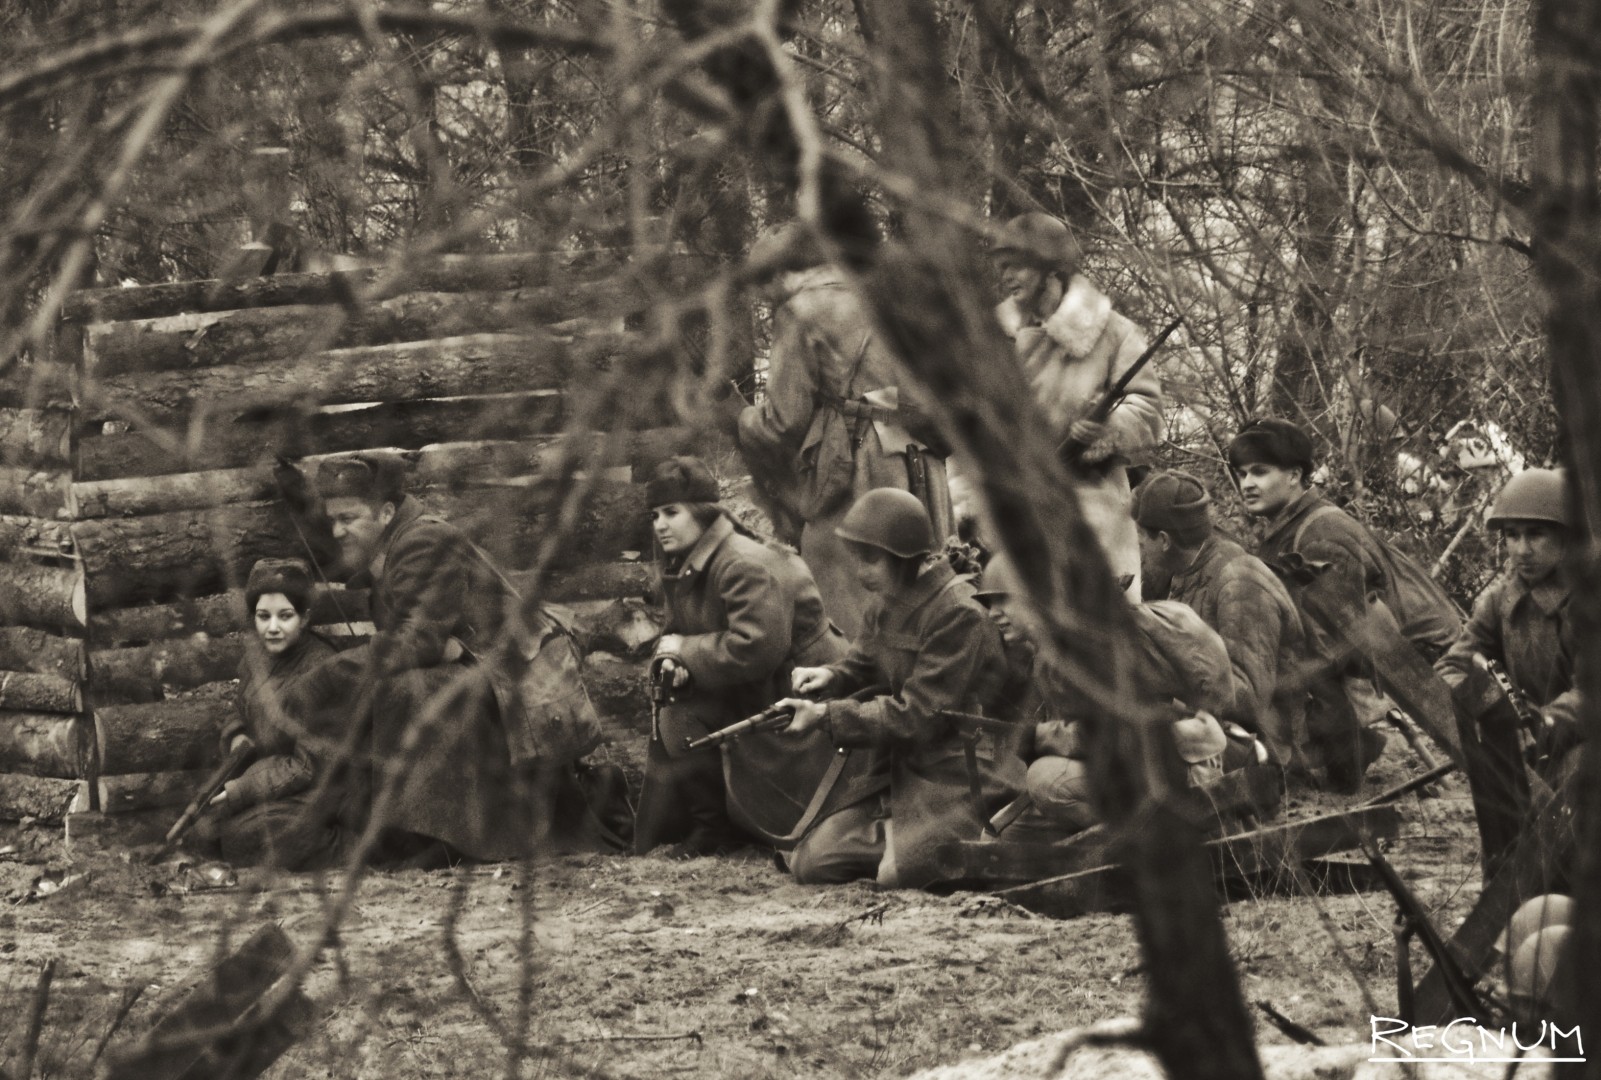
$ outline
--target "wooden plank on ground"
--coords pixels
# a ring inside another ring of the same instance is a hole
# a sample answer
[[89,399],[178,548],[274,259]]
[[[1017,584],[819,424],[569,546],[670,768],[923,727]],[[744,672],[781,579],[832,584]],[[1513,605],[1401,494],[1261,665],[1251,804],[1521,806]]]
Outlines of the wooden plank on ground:
[[137,1045],[111,1053],[105,1075],[110,1080],[174,1080],[185,1075],[199,1061],[215,1034],[236,1023],[286,971],[293,958],[293,944],[275,923],[266,923],[189,987],[175,1006],[161,1017]]

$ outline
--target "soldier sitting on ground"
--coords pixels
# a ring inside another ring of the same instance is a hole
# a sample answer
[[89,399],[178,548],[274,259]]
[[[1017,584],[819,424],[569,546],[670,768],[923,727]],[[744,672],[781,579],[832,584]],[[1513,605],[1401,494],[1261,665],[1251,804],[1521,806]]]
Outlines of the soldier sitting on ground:
[[226,783],[197,824],[190,844],[239,865],[269,863],[288,870],[310,869],[337,861],[342,831],[360,830],[360,820],[341,820],[341,811],[354,808],[345,798],[350,769],[338,759],[344,731],[322,730],[317,718],[329,713],[308,695],[307,675],[336,650],[309,627],[314,587],[309,568],[298,559],[260,560],[250,571],[245,590],[246,613],[253,629],[239,667],[238,715],[224,726],[221,736],[224,755],[243,747],[253,748],[253,760],[241,774]]
[[1188,604],[1222,638],[1232,669],[1232,698],[1218,713],[1220,720],[1233,721],[1260,736],[1277,764],[1294,775],[1306,773],[1307,636],[1302,615],[1285,587],[1268,566],[1237,543],[1215,532],[1207,490],[1197,478],[1176,470],[1154,474],[1135,489],[1134,517],[1138,526],[1146,581],[1168,579],[1167,598]]
[[383,855],[426,867],[462,857],[493,861],[532,853],[558,814],[557,795],[574,792],[573,763],[599,743],[599,726],[578,675],[576,654],[540,612],[525,613],[507,577],[460,529],[426,512],[404,489],[404,465],[392,455],[374,454],[323,462],[316,481],[351,587],[370,587],[370,610],[376,633],[368,644],[336,656],[319,667],[315,680],[331,694],[341,694],[369,725],[375,811],[382,807]]
[[1454,688],[1488,660],[1500,665],[1515,687],[1539,713],[1546,730],[1543,749],[1558,759],[1580,738],[1579,693],[1574,680],[1575,639],[1568,607],[1573,590],[1564,565],[1575,531],[1562,472],[1547,469],[1531,469],[1514,476],[1499,493],[1491,509],[1488,524],[1503,535],[1509,569],[1481,593],[1460,636],[1435,667]]
[[717,481],[704,463],[690,456],[661,462],[645,488],[659,554],[667,618],[652,667],[672,698],[657,708],[635,828],[635,852],[643,854],[664,844],[679,856],[705,855],[754,838],[776,843],[797,825],[836,753],[820,732],[802,741],[758,732],[717,748],[686,749],[685,743],[761,710],[788,691],[792,669],[836,662],[849,651],[845,639],[826,617],[815,580],[800,557],[762,544],[722,509]]
[[[1132,604],[1138,647],[1137,676],[1145,708],[1161,711],[1173,721],[1173,744],[1192,787],[1211,783],[1233,768],[1266,760],[1267,751],[1245,730],[1215,717],[1232,702],[1233,690],[1229,658],[1222,640],[1187,606],[1174,600]],[[1024,715],[1034,722],[1033,740],[1023,739],[1028,765],[1027,798],[1001,836],[1002,840],[1046,841],[1063,838],[1099,822],[1090,797],[1090,769],[1085,723],[1090,706],[1050,665],[1036,660],[1032,679],[1040,695],[1034,712]],[[1041,631],[1028,608],[1017,601],[1018,581],[1009,559],[999,554],[986,567],[980,595],[998,611],[1011,633],[1020,638],[1032,638]]]
[[[827,666],[796,668],[792,682],[796,694],[825,695],[834,700],[787,699],[781,703],[795,712],[787,731],[795,736],[822,729],[832,744],[864,755],[871,766],[857,784],[840,784],[831,810],[799,843],[788,862],[797,879],[809,883],[842,882],[865,876],[891,887],[923,887],[941,878],[936,852],[944,842],[978,839],[986,816],[1013,796],[1021,785],[1021,763],[976,751],[971,765],[952,712],[981,714],[995,706],[1006,674],[1000,634],[973,596],[973,587],[942,558],[927,562],[935,536],[923,503],[905,490],[882,488],[867,492],[852,507],[837,530],[854,555],[858,585],[873,596],[861,635],[843,660]],[[864,701],[843,696],[883,683],[887,691]]]
[[[1394,617],[1402,635],[1430,663],[1443,654],[1460,632],[1461,620],[1451,600],[1426,571],[1312,488],[1313,444],[1308,433],[1286,419],[1268,418],[1249,422],[1229,444],[1228,455],[1247,514],[1267,522],[1258,557],[1293,583],[1291,592],[1306,619],[1314,659],[1325,667],[1328,677],[1313,684],[1307,722],[1309,743],[1315,748],[1333,789],[1357,792],[1368,767],[1381,755],[1386,739],[1376,727],[1390,707],[1390,701],[1377,691],[1368,661],[1351,657],[1335,628],[1317,617],[1351,619],[1367,617],[1370,595],[1383,603]],[[1337,678],[1343,694],[1330,689]]]

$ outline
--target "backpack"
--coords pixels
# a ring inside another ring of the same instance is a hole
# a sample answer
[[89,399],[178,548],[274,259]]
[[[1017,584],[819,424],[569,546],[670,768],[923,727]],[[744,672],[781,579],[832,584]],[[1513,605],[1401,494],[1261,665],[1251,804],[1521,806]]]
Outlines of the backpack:
[[[1393,613],[1405,637],[1414,644],[1432,646],[1440,650],[1447,648],[1461,630],[1463,618],[1460,608],[1423,567],[1376,532],[1363,526],[1364,531],[1382,555],[1386,574],[1394,589],[1397,609]],[[1326,504],[1312,510],[1298,527],[1291,541],[1291,550],[1299,553],[1304,533],[1313,521],[1330,513],[1344,513],[1338,507]]]

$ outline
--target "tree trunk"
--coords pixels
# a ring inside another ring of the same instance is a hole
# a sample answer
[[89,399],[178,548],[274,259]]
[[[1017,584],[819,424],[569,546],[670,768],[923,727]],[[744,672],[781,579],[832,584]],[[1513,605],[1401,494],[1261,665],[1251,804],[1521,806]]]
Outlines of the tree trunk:
[[154,809],[182,808],[198,793],[212,770],[207,769],[123,774],[104,776],[99,780],[99,806],[104,814],[122,814]]
[[[1024,578],[1026,601],[1045,618],[1050,637],[1040,644],[1045,661],[1057,663],[1109,717],[1090,726],[1096,804],[1110,826],[1139,856],[1129,868],[1139,902],[1135,917],[1150,984],[1144,1034],[1168,1073],[1203,1080],[1250,1080],[1261,1075],[1250,1022],[1230,960],[1208,861],[1196,835],[1167,829],[1182,779],[1171,755],[1171,731],[1136,707],[1132,660],[1133,621],[1082,514],[1044,433],[1042,419],[989,311],[982,264],[970,238],[945,218],[912,204],[905,208],[907,252],[881,251],[860,282],[887,340],[941,412],[942,427],[978,467],[982,495],[1000,539]],[[930,0],[861,0],[882,43],[877,103],[883,162],[929,193],[949,191],[946,163],[960,152],[949,144],[955,130],[936,15]],[[1105,629],[1100,635],[1075,632],[1086,625]]]
[[1324,419],[1339,367],[1332,357],[1334,328],[1333,307],[1337,303],[1342,272],[1338,262],[1338,239],[1345,231],[1345,194],[1337,161],[1321,137],[1322,129],[1308,121],[1306,127],[1306,156],[1300,181],[1302,206],[1301,230],[1290,317],[1282,335],[1273,373],[1271,401],[1276,414],[1304,424]]
[[115,376],[98,381],[80,413],[89,420],[125,418],[140,422],[176,425],[201,412],[234,416],[278,408],[393,401],[564,388],[570,380],[580,385],[606,369],[630,341],[625,334],[590,335],[568,345],[547,335],[481,335],[328,351],[291,366],[258,368],[228,367]]
[[[78,478],[87,482],[263,464],[270,467],[276,452],[292,457],[385,447],[408,449],[460,440],[465,434],[478,439],[527,439],[561,431],[565,399],[560,392],[538,391],[487,397],[392,402],[346,411],[305,413],[297,409],[284,410],[271,419],[254,421],[196,416],[184,437],[164,443],[137,432],[85,438],[80,441]],[[4,521],[0,518],[0,539],[4,538]]]
[[80,682],[59,676],[21,671],[0,670],[0,710],[31,712],[76,714],[82,710],[83,698]]
[[237,687],[233,684],[214,684],[186,694],[153,703],[100,707],[94,713],[99,752],[99,772],[104,775],[174,771],[201,768],[215,763],[219,753],[218,743],[223,725],[234,715]]
[[49,778],[9,773],[0,775],[0,820],[17,821],[30,817],[44,823],[58,823],[63,821],[81,792],[83,786],[79,780]]
[[232,282],[192,281],[127,288],[89,289],[71,294],[63,305],[62,318],[73,323],[101,323],[294,304],[343,305],[375,285],[385,297],[408,292],[502,291],[542,286],[570,279],[592,279],[613,271],[624,260],[618,251],[594,252],[537,252],[487,255],[448,255],[433,257],[410,266],[316,273],[281,274]]
[[235,678],[247,643],[245,635],[235,634],[227,637],[182,637],[134,648],[97,650],[91,654],[92,674],[90,685],[94,706],[155,702],[161,700],[167,690],[187,690]]
[[84,576],[76,570],[23,562],[0,563],[0,624],[14,626],[19,625],[51,630],[83,628],[87,618],[87,602]]
[[72,681],[80,681],[85,671],[85,642],[81,639],[60,637],[42,630],[19,626],[0,627],[0,670],[35,673],[56,676]]
[[[1601,78],[1594,61],[1601,49],[1601,8],[1588,0],[1541,0],[1534,8],[1534,40],[1536,55],[1533,170],[1537,228],[1536,265],[1546,292],[1546,329],[1555,396],[1580,522],[1577,537],[1591,540],[1567,545],[1568,569],[1575,584],[1570,610],[1579,651],[1574,663],[1578,686],[1584,696],[1583,737],[1575,814],[1579,836],[1573,879],[1578,917],[1559,972],[1558,1009],[1551,1018],[1593,1032],[1601,1030],[1601,862],[1601,610],[1601,566],[1592,540],[1601,535],[1601,342],[1601,193],[1597,181],[1597,141],[1601,134]],[[1589,1064],[1562,1064],[1562,1076],[1601,1077],[1601,1058],[1591,1052]]]
[[42,468],[65,469],[70,461],[70,440],[73,418],[72,409],[66,407],[44,408],[0,409],[0,465],[16,468]]
[[212,313],[190,313],[157,320],[90,324],[85,349],[85,371],[98,378],[142,372],[197,369],[223,365],[250,366],[294,362],[308,352],[498,332],[534,330],[580,317],[595,324],[625,317],[643,301],[637,281],[620,275],[598,281],[537,287],[513,292],[409,293],[354,310],[338,306],[298,304]]
[[20,773],[35,776],[80,779],[90,775],[91,748],[86,737],[87,728],[81,718],[70,715],[17,712],[0,712],[0,773]]

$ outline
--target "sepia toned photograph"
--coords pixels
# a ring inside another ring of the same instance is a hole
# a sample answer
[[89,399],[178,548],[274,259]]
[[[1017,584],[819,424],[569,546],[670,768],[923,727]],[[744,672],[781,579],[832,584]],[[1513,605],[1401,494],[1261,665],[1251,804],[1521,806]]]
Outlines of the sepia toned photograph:
[[1601,4],[1593,0],[1075,0],[0,0],[0,1080],[421,1080],[425,1078],[935,1080],[1601,1080],[1601,917],[1601,707],[1601,311]]

